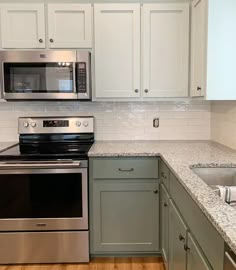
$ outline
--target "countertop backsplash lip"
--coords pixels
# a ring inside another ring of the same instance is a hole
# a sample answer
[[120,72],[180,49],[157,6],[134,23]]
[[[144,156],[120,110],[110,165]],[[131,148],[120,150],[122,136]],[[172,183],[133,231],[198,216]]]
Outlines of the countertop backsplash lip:
[[160,157],[166,162],[171,171],[177,178],[188,193],[222,237],[225,241],[232,249],[236,254],[236,210],[221,200],[219,196],[198,176],[191,170],[191,166],[199,165],[222,166],[236,166],[236,151],[230,148],[215,142],[205,140],[207,141],[122,141],[96,141],[89,152],[89,157],[140,157],[142,156],[151,157],[155,156]]
[[190,169],[199,168],[236,168],[236,163],[196,163],[198,164],[193,164],[189,166]]

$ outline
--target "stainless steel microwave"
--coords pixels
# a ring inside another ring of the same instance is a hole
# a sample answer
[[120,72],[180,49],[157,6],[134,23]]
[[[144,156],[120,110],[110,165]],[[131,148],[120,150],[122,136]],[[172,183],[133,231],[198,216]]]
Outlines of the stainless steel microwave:
[[44,100],[53,99],[72,100],[76,99],[83,100],[91,100],[91,55],[89,51],[76,50],[66,51],[49,51],[46,50],[42,51],[0,51],[0,66],[2,98],[8,100]]

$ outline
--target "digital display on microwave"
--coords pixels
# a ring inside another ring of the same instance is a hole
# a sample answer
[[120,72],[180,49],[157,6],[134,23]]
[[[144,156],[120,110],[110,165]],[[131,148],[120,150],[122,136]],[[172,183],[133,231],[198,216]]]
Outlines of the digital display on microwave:
[[43,123],[43,127],[69,127],[69,120],[44,120]]

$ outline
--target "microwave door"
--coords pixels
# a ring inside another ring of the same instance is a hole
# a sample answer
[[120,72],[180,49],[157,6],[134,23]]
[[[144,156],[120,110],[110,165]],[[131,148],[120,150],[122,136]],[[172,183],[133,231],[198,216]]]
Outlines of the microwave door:
[[59,62],[37,63],[3,63],[3,74],[4,82],[3,86],[4,92],[4,97],[7,99],[37,99],[77,99],[76,87],[75,82],[75,62]]

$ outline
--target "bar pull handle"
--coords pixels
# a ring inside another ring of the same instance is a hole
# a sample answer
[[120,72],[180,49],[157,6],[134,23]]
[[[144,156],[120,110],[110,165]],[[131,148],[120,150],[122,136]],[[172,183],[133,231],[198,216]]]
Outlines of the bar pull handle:
[[36,226],[41,227],[46,227],[46,223],[37,223]]
[[134,168],[126,168],[128,169],[119,168],[118,170],[122,172],[129,172],[134,171]]

